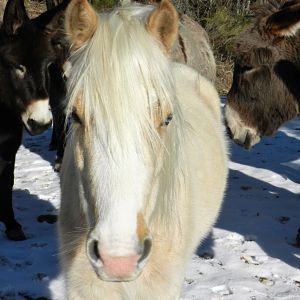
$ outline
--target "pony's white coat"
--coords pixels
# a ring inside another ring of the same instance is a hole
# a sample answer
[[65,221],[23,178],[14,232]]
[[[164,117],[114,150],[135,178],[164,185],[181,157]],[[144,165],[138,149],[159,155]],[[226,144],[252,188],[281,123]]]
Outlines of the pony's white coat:
[[[70,97],[69,112],[75,106],[79,95],[83,106],[82,123],[74,126],[72,136],[66,148],[61,174],[62,199],[59,226],[62,268],[66,278],[67,299],[72,300],[88,299],[169,300],[178,299],[184,275],[184,267],[200,241],[207,235],[220,210],[227,178],[227,149],[221,119],[219,98],[211,83],[189,67],[171,62],[165,57],[160,44],[151,37],[144,25],[151,10],[149,6],[131,6],[118,9],[108,15],[100,14],[97,29],[91,40],[74,54],[69,82]],[[100,244],[106,245],[110,255],[124,256],[133,254],[138,228],[137,214],[142,214],[153,244],[149,259],[140,277],[131,282],[116,283],[104,282],[98,278],[88,260],[86,253],[86,240],[88,234],[100,237]],[[167,128],[158,128],[165,132],[159,135],[154,120],[160,117],[162,123],[171,111],[175,117]]]

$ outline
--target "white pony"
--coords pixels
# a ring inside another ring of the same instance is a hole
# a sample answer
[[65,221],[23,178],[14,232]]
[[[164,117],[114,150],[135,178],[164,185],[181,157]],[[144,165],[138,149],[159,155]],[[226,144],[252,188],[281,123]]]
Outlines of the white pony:
[[197,245],[208,233],[215,221],[220,209],[227,178],[227,150],[221,118],[219,98],[212,84],[188,66],[170,62],[168,54],[177,35],[178,17],[175,7],[167,0],[163,0],[158,6],[131,5],[115,9],[108,14],[97,15],[86,0],[72,0],[66,12],[65,25],[67,34],[72,44],[72,68],[69,80],[69,100],[68,109],[73,118],[73,129],[65,153],[61,174],[62,200],[59,221],[60,257],[66,284],[66,299],[73,300],[173,300],[179,298],[185,267]]

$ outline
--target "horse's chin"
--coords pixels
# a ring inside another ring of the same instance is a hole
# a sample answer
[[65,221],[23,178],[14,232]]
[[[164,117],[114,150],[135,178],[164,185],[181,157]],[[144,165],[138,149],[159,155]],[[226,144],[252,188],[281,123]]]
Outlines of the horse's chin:
[[130,272],[126,271],[126,270],[128,266],[120,266],[118,270],[111,270],[104,265],[100,259],[96,260],[98,261],[90,261],[91,264],[94,271],[99,279],[103,281],[110,282],[128,282],[136,280],[143,272],[144,269],[148,261],[148,259],[143,260],[141,259],[138,261],[136,265]]
[[96,274],[100,280],[108,282],[130,282],[135,280],[141,275],[143,270],[138,268],[131,274],[130,275],[125,277],[121,277],[109,276],[105,271],[103,268],[95,269],[95,266],[94,268]]

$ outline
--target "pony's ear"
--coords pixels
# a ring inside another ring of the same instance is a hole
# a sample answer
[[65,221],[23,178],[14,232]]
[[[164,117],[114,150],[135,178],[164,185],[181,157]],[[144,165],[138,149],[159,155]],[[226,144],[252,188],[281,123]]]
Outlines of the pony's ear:
[[177,39],[179,23],[179,19],[178,14],[176,9],[169,0],[162,0],[158,6],[150,15],[148,19],[147,26],[147,30],[159,40],[165,48],[168,54],[171,50],[173,45]]
[[94,35],[97,27],[97,14],[87,0],[72,0],[68,7],[66,11],[65,22],[65,29],[67,34],[67,38],[68,38],[71,44],[71,48],[73,51],[79,48]]
[[23,0],[8,0],[8,1],[5,8],[3,19],[3,23],[2,27],[7,35],[12,35],[16,33],[17,29],[23,25],[23,23],[29,20],[29,18],[26,11]]
[[300,1],[291,1],[284,4],[283,8],[269,17],[266,22],[266,31],[272,35],[284,37],[297,35],[296,34],[300,28]]

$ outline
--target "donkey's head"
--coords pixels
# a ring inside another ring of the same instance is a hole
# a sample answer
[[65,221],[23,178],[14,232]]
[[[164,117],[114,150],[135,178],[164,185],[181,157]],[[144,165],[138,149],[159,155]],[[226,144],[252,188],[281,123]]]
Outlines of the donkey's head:
[[2,26],[0,30],[0,38],[1,42],[0,53],[1,70],[3,82],[7,82],[7,85],[2,88],[6,90],[5,97],[3,94],[1,101],[9,101],[8,105],[16,112],[31,135],[37,134],[45,130],[51,125],[52,117],[49,107],[49,96],[48,94],[50,81],[48,69],[50,65],[59,61],[64,54],[63,36],[61,24],[63,24],[63,5],[57,8],[47,12],[34,19],[29,20],[22,0],[9,0],[5,9]]
[[228,99],[225,112],[227,125],[234,141],[248,149],[259,142],[262,135],[272,135],[282,123],[295,117],[299,113],[298,100],[300,96],[300,37],[297,32],[300,27],[300,1],[293,1],[273,0],[266,3],[256,8],[256,21],[236,40],[236,55],[232,85],[228,95]]
[[151,233],[149,229],[150,216],[157,205],[157,177],[161,170],[162,158],[165,152],[164,141],[165,135],[172,125],[168,126],[172,116],[172,102],[175,97],[167,54],[177,37],[178,19],[176,10],[167,0],[163,0],[157,8],[136,6],[123,7],[108,14],[98,16],[86,0],[73,0],[66,13],[66,29],[71,41],[72,49],[76,50],[72,60],[72,69],[69,80],[70,99],[69,110],[73,112],[73,136],[71,143],[74,149],[73,155],[82,187],[81,204],[86,215],[86,221],[90,229],[86,246],[88,258],[98,276],[105,281],[133,281],[142,271],[150,255],[152,247]]

